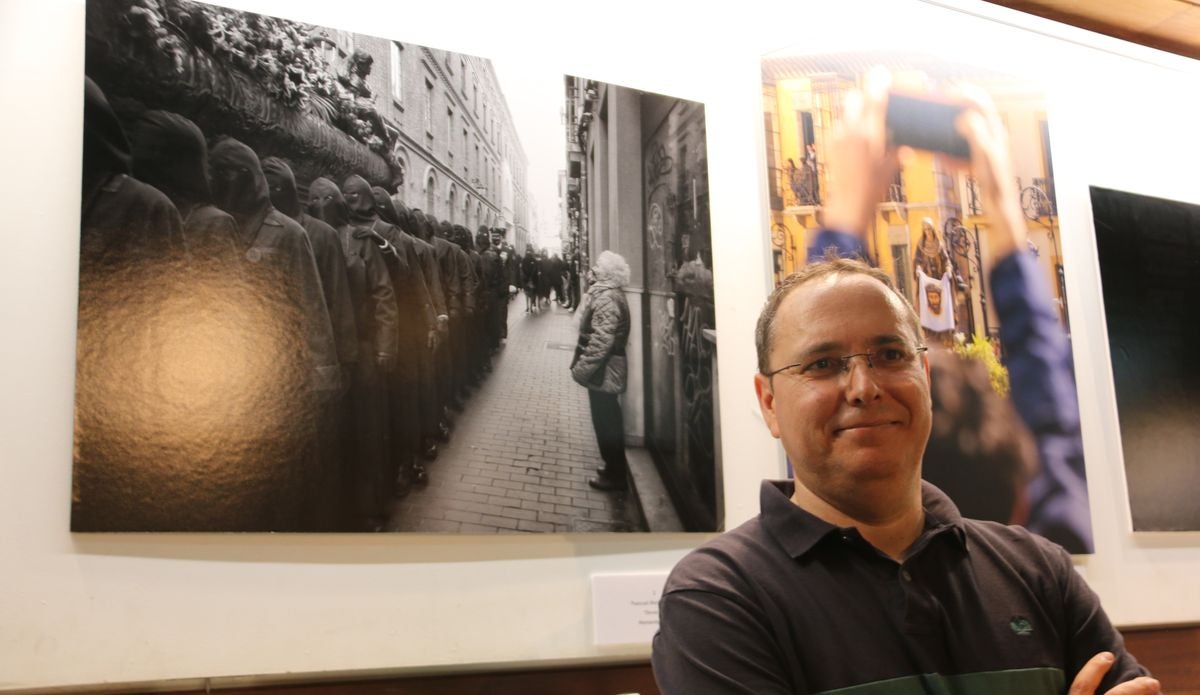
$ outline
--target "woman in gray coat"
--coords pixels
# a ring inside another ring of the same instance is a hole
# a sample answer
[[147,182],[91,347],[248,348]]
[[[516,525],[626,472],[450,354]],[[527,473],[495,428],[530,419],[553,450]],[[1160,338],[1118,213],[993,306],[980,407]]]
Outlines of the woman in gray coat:
[[624,448],[623,417],[618,396],[625,391],[627,378],[626,346],[630,330],[630,314],[623,288],[630,281],[630,269],[624,258],[610,251],[603,251],[591,271],[594,277],[584,302],[580,320],[580,335],[571,368],[573,380],[588,389],[591,416],[599,448],[604,464],[596,478],[589,479],[589,485],[595,489],[616,491],[626,489],[628,468]]

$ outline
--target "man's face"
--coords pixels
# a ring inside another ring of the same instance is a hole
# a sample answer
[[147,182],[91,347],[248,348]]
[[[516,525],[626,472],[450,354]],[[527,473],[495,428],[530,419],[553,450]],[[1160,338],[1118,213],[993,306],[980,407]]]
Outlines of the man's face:
[[[847,371],[819,378],[802,366],[780,372],[772,377],[756,375],[756,388],[764,418],[773,436],[781,439],[800,483],[836,507],[839,500],[855,500],[863,493],[916,484],[931,423],[931,404],[926,363],[919,355],[901,368],[884,368],[878,356],[872,369],[864,356],[851,357]],[[901,300],[878,281],[863,275],[833,275],[814,279],[792,291],[778,308],[769,361],[770,370],[798,362],[802,365],[830,364],[819,360],[898,348],[912,352],[918,345]]]

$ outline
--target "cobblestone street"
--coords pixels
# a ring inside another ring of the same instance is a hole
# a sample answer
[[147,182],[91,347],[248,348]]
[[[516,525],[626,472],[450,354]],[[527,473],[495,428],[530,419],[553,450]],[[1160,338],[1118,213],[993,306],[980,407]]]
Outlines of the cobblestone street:
[[642,530],[629,494],[591,490],[586,481],[602,465],[591,424],[586,390],[571,381],[569,367],[578,331],[570,312],[553,303],[539,313],[525,314],[522,296],[509,303],[508,344],[493,360],[493,372],[465,404],[464,411],[457,416],[450,443],[441,446],[438,459],[428,466],[430,481],[424,488],[417,488],[395,503],[387,531],[482,533],[515,532],[601,532]]

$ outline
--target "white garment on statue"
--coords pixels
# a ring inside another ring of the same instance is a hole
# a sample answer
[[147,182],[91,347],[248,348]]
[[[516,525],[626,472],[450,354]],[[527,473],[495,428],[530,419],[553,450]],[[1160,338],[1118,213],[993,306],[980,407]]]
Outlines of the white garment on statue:
[[[950,274],[948,271],[938,280],[928,276],[918,267],[919,301],[919,308],[920,320],[922,327],[931,331],[941,332],[953,330],[956,325],[954,316],[953,295]],[[931,295],[938,297],[931,302]]]

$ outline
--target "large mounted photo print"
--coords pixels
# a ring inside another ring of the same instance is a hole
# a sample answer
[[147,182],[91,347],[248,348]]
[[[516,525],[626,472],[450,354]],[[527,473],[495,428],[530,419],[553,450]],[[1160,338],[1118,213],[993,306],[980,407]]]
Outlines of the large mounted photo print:
[[71,529],[80,532],[430,532],[471,534],[715,530],[721,527],[720,474],[715,442],[715,354],[705,117],[703,104],[491,59],[184,0],[88,0],[74,460]]
[[1134,531],[1200,531],[1200,508],[1194,494],[1200,482],[1200,366],[1193,357],[1200,334],[1192,301],[1200,291],[1200,205],[1092,186],[1090,193],[1128,496]]
[[[864,239],[867,261],[887,273],[918,314],[929,353],[932,373],[933,429],[923,464],[923,476],[949,494],[965,516],[1025,525],[1076,553],[1092,553],[1092,534],[1070,342],[1070,318],[1045,95],[1034,82],[989,65],[966,63],[932,54],[886,50],[814,54],[796,46],[762,58],[763,111],[768,188],[769,228],[775,283],[807,264],[808,248],[821,228],[830,182],[844,175],[830,159],[831,145],[850,92],[863,88],[868,73],[878,65],[889,70],[895,85],[917,85],[936,94],[967,82],[988,92],[1005,126],[1028,243],[1023,252],[1035,259],[1036,277],[993,285],[998,260],[990,257],[987,239],[996,211],[987,209],[976,181],[962,162],[932,150],[916,149],[904,162],[882,200]],[[1040,322],[1032,323],[1020,307],[1037,306]],[[1027,292],[1036,295],[1030,303],[1004,298]],[[1042,332],[1031,339],[1022,331],[1033,324]],[[926,114],[917,125],[932,126]]]

